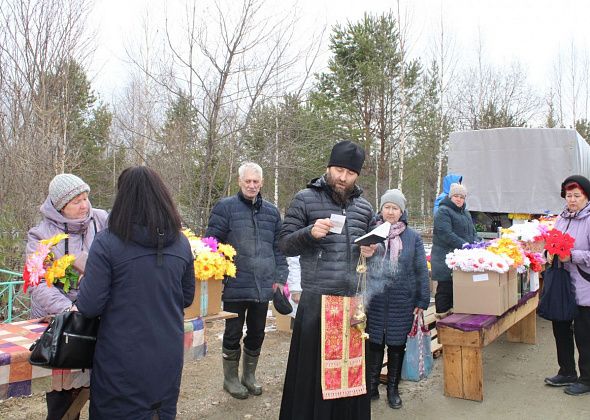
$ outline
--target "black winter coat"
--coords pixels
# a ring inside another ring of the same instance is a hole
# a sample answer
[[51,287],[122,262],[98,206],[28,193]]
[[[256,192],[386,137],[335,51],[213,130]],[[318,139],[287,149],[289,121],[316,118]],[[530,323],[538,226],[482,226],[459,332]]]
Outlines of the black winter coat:
[[150,419],[157,410],[161,419],[175,419],[183,364],[183,340],[184,336],[183,309],[192,303],[195,285],[192,253],[187,238],[178,232],[168,233],[165,237],[162,250],[162,262],[158,265],[157,250],[157,238],[148,235],[146,227],[135,226],[131,242],[125,242],[108,230],[99,233],[91,246],[85,272],[76,304],[80,312],[89,317],[101,317],[91,376],[92,397],[90,403],[90,419]]
[[414,317],[413,313],[415,306],[427,310],[430,300],[430,292],[427,263],[422,239],[414,229],[406,228],[400,236],[402,243],[402,250],[395,266],[390,262],[389,253],[385,254],[384,244],[380,244],[378,250],[373,257],[369,259],[369,275],[367,287],[369,295],[368,308],[368,320],[367,331],[371,342],[380,344],[384,342],[388,345],[403,345],[411,328]]
[[[351,198],[344,207],[332,200],[331,189],[323,176],[311,181],[307,188],[297,193],[286,213],[280,236],[279,246],[286,256],[300,255],[301,277],[302,290],[324,295],[351,296],[355,295],[357,288],[356,267],[359,256],[360,249],[353,241],[363,235],[369,230],[373,214],[372,208],[368,201],[361,197],[362,190],[356,185]],[[346,220],[341,234],[330,233],[322,239],[316,239],[310,234],[316,219],[329,218],[333,214],[346,215]]]
[[259,194],[254,203],[250,200],[245,199],[242,193],[238,191],[236,195],[221,199],[214,207],[211,214],[205,236],[213,236],[223,243],[227,243],[236,249],[237,254],[234,260],[237,270],[236,278],[227,277],[224,281],[223,301],[231,302],[242,301],[267,302],[272,300],[273,291],[272,287],[274,283],[285,284],[288,274],[288,267],[285,256],[280,252],[278,244],[278,235],[281,229],[281,219],[278,209]]
[[432,276],[433,280],[440,282],[449,281],[452,279],[452,271],[445,263],[446,254],[456,249],[460,249],[463,244],[476,242],[478,239],[474,225],[469,211],[465,209],[465,204],[460,208],[455,205],[448,196],[440,204],[439,209],[434,217],[433,244],[431,252],[431,260]]

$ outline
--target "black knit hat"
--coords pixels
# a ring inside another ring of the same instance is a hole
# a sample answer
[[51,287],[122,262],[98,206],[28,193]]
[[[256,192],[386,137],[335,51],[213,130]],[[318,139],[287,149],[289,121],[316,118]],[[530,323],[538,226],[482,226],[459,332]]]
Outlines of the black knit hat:
[[580,185],[581,188],[584,192],[587,198],[590,198],[590,181],[586,177],[579,175],[573,175],[566,178],[561,185],[561,197],[565,199],[566,191],[566,186],[572,183],[576,183]]
[[332,149],[329,162],[327,166],[336,166],[348,169],[360,174],[365,158],[365,152],[360,146],[350,141],[341,141],[334,145]]

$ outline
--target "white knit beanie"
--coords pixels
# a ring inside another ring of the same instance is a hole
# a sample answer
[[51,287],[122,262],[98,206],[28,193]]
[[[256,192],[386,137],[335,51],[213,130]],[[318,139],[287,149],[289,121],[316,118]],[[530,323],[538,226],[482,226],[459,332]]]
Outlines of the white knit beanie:
[[59,211],[60,211],[75,197],[84,192],[90,192],[90,187],[80,178],[72,174],[67,174],[60,174],[54,177],[49,186],[49,196],[54,207]]
[[467,190],[465,186],[461,184],[456,183],[452,183],[450,187],[450,188],[448,196],[451,197],[455,195],[460,195],[464,197],[466,197],[467,193]]
[[406,199],[402,192],[398,189],[390,189],[385,192],[382,196],[380,202],[380,209],[383,209],[384,204],[388,203],[392,203],[396,205],[400,208],[402,213],[405,211],[406,205]]

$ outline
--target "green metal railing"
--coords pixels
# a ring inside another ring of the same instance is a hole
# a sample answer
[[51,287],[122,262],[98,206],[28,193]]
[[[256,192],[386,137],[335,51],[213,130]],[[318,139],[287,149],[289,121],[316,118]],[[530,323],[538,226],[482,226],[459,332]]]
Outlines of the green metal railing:
[[22,279],[22,274],[14,272],[8,270],[0,269],[0,278],[7,277],[7,281],[0,281],[0,301],[2,304],[0,308],[0,319],[2,323],[8,323],[17,320],[29,319],[30,307],[30,297],[22,291],[22,287],[20,287],[24,282]]

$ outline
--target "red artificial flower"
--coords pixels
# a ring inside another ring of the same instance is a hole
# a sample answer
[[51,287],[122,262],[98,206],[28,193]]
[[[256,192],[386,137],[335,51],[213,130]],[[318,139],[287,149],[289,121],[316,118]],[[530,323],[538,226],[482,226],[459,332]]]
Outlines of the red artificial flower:
[[550,253],[556,255],[561,258],[564,259],[570,256],[572,248],[573,248],[575,241],[573,237],[566,233],[564,233],[559,230],[554,228],[548,232],[546,236],[545,249]]

